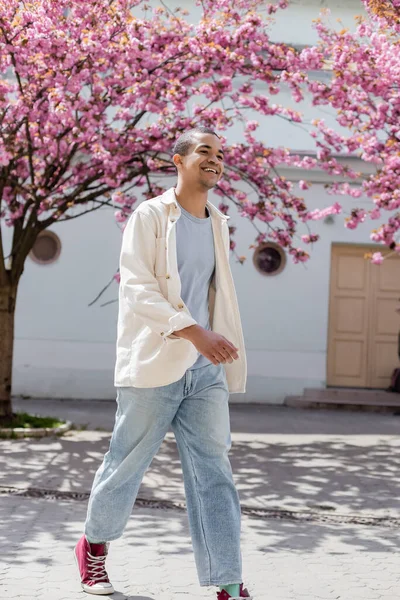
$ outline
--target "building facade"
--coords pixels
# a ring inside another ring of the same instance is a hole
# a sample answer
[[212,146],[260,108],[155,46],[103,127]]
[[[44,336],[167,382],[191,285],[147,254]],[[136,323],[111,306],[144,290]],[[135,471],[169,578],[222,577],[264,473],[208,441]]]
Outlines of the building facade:
[[[232,256],[232,265],[241,311],[248,357],[249,376],[246,395],[232,395],[232,402],[282,403],[286,395],[298,395],[306,387],[344,386],[367,387],[387,387],[389,371],[397,365],[397,333],[400,326],[400,318],[396,311],[400,290],[399,263],[396,256],[377,268],[364,259],[365,253],[373,248],[369,241],[371,221],[354,230],[345,229],[343,214],[316,223],[312,230],[322,236],[311,252],[312,257],[307,265],[297,265],[273,253],[254,262],[254,250],[248,248],[256,238],[251,223],[231,211],[231,223],[237,227],[235,237],[238,253],[248,257],[242,266]],[[17,306],[13,385],[14,394],[42,397],[112,399],[115,395],[113,381],[117,312],[117,284],[113,283],[97,303],[88,306],[116,271],[121,241],[120,231],[114,220],[112,209],[106,208],[73,221],[56,225],[51,229],[57,238],[47,240],[48,248],[38,249],[36,259],[28,258],[20,286]],[[289,10],[282,12],[272,30],[272,39],[298,45],[313,44],[317,39],[311,23],[322,7],[330,7],[332,23],[339,17],[347,25],[352,25],[354,15],[362,11],[360,1],[342,2],[294,1]],[[275,117],[264,120],[258,132],[269,146],[283,146],[313,154],[313,139],[302,129]],[[294,182],[304,179],[313,182],[311,188],[303,193],[310,208],[321,208],[339,200],[350,210],[354,200],[327,196],[324,184],[329,182],[329,175],[319,171],[305,173],[287,169],[281,173]],[[321,116],[334,125],[333,115],[326,109],[320,112],[306,101],[299,107],[284,90],[275,101],[303,110],[306,120]],[[61,245],[56,251],[57,259],[49,264],[41,264],[38,260],[58,238]],[[243,132],[239,128],[229,131],[229,139],[239,139]],[[272,275],[263,274],[263,269],[275,268],[276,272]],[[358,199],[356,205],[368,204],[368,200]],[[366,171],[366,165],[356,166]]]

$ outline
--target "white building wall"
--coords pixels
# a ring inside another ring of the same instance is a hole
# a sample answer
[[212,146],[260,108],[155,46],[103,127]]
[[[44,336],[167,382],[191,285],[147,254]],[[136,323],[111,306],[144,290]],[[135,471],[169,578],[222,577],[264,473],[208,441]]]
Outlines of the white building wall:
[[355,31],[356,26],[354,16],[366,14],[361,0],[289,0],[289,5],[288,9],[282,11],[278,11],[274,17],[274,22],[271,28],[271,39],[276,42],[281,41],[286,41],[298,45],[312,45],[318,42],[318,38],[313,21],[323,15],[334,28],[340,28],[345,27]]
[[[67,224],[61,224],[53,228],[62,241],[62,251],[59,260],[51,266],[41,266],[28,259],[20,287],[17,305],[16,334],[14,368],[14,394],[50,397],[109,398],[114,397],[113,382],[117,302],[102,307],[101,303],[116,299],[117,285],[113,284],[96,305],[87,306],[115,271],[119,256],[120,234],[110,210],[102,210]],[[331,242],[368,243],[370,223],[355,231],[345,230],[342,216],[335,217],[334,224],[316,223],[313,230],[321,233],[323,239],[314,246],[311,261],[306,265],[295,265],[288,259],[285,270],[277,276],[265,277],[255,269],[249,247],[254,240],[254,230],[248,221],[232,213],[232,224],[237,225],[236,241],[238,252],[249,257],[243,266],[232,257],[232,267],[241,309],[249,367],[248,389],[245,395],[232,395],[232,401],[281,403],[286,395],[300,393],[304,387],[325,385],[330,259]],[[316,184],[306,193],[310,208],[328,204],[326,193],[321,184]]]
[[[281,403],[287,395],[299,395],[305,387],[323,387],[326,383],[326,372],[331,245],[335,242],[369,244],[370,221],[355,231],[345,229],[343,216],[336,216],[332,224],[312,223],[312,231],[321,234],[321,240],[312,248],[310,261],[306,264],[293,264],[289,257],[284,271],[276,276],[268,277],[259,274],[253,266],[251,255],[243,266],[237,263],[232,265],[237,287],[244,328],[249,367],[249,381],[245,401]],[[320,183],[306,193],[307,203],[310,208],[317,208],[328,204],[325,190]],[[253,238],[250,223],[236,220],[238,227],[236,239],[239,247],[246,249]],[[329,197],[329,201],[340,200],[344,198]]]
[[[70,222],[51,227],[61,238],[62,252],[57,262],[49,266],[38,265],[28,258],[20,286],[17,304],[13,392],[18,395],[71,398],[114,398],[113,375],[115,352],[117,302],[101,308],[101,303],[117,298],[117,284],[113,284],[98,303],[91,307],[87,306],[117,269],[121,236],[110,209],[105,209]],[[252,250],[248,249],[256,236],[250,222],[232,213],[232,224],[237,225],[236,241],[239,254],[247,255],[248,261],[242,266],[231,259],[240,304],[248,356],[249,374],[247,394],[232,396],[232,401],[259,402],[282,402],[286,395],[300,393],[305,386],[324,386],[326,378],[326,360],[330,259],[331,242],[368,243],[371,222],[354,231],[345,230],[342,216],[336,217],[333,224],[316,223],[312,230],[321,233],[322,240],[315,245],[311,261],[306,265],[293,265],[289,257],[285,270],[277,277],[266,277],[258,273],[252,263]],[[299,44],[315,42],[310,23],[325,2],[294,2],[289,11],[282,12],[273,30],[273,38]],[[278,118],[267,118],[257,134],[270,146],[281,145],[300,150],[313,150],[313,141],[302,128],[286,123]],[[332,4],[332,23],[340,16],[346,24],[351,24],[354,13],[361,12],[360,3],[351,1]],[[304,193],[310,208],[321,208],[336,200],[328,196],[320,182]],[[307,100],[301,107],[309,120],[317,116],[332,119],[325,106],[322,111],[313,108]],[[287,92],[282,92],[274,101],[293,105]],[[241,140],[241,129],[237,127],[229,132],[229,139]],[[350,207],[351,200],[338,198]],[[298,173],[298,179],[307,178],[307,174]]]

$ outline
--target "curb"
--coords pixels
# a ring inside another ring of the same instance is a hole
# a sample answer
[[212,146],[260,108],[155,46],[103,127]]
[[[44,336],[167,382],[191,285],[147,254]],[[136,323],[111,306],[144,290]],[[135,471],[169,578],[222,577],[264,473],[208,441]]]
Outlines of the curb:
[[29,437],[42,437],[54,435],[61,435],[70,430],[72,426],[72,421],[68,421],[60,426],[56,428],[0,428],[0,439],[4,439],[17,438],[19,439]]

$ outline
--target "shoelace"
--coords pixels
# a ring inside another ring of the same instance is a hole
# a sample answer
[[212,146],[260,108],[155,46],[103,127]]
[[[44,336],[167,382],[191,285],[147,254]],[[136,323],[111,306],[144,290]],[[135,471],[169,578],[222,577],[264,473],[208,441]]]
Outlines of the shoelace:
[[108,580],[108,577],[105,568],[105,562],[106,556],[104,555],[96,557],[87,552],[88,560],[88,571],[91,578],[94,582]]

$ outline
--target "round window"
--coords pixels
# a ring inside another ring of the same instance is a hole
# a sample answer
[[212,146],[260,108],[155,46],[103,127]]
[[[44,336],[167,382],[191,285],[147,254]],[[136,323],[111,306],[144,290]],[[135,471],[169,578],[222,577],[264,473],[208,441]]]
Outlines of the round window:
[[30,253],[31,258],[36,262],[40,264],[50,264],[57,260],[61,251],[61,243],[59,238],[54,232],[45,230],[39,234]]
[[276,244],[269,242],[260,245],[256,250],[253,257],[254,263],[258,271],[264,275],[277,275],[284,269],[286,262],[286,255],[282,248]]

